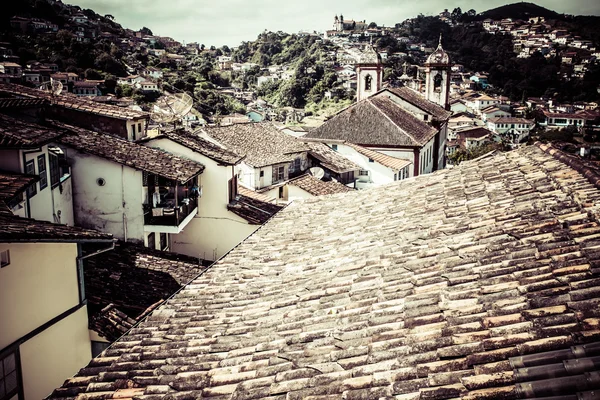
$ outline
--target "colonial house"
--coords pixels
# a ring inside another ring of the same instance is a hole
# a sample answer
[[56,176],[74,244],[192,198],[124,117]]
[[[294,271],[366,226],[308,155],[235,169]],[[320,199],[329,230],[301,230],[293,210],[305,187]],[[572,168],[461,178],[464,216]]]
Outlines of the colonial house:
[[509,140],[512,144],[517,144],[529,137],[530,132],[535,126],[535,121],[523,118],[503,117],[498,118],[492,118],[488,119],[486,125],[489,130],[502,137]]
[[244,160],[235,167],[236,176],[243,185],[254,190],[267,190],[272,186],[286,181],[291,178],[298,176],[308,168],[308,154],[309,147],[297,139],[282,132],[270,123],[246,123],[222,127],[204,128],[205,138],[221,145],[225,148],[238,154],[245,156]]
[[[35,181],[27,186],[26,190],[11,200],[8,205],[13,214],[38,220],[65,224],[73,226],[75,222],[74,218],[72,198],[72,184],[70,168],[66,165],[63,151],[53,143],[65,135],[64,131],[23,121],[0,114],[0,170],[13,174],[24,174],[29,177],[36,177]],[[10,99],[2,100],[7,104]]]
[[73,83],[73,92],[76,96],[85,97],[94,97],[103,95],[100,89],[100,83],[102,82],[96,81],[91,81],[85,80],[83,81],[77,81]]
[[113,398],[213,398],[440,399],[595,398],[599,386],[597,358],[600,351],[598,261],[598,204],[600,197],[597,172],[545,146],[528,146],[512,152],[498,152],[436,173],[367,190],[325,196],[292,203],[236,248],[207,269],[51,394],[50,399]]
[[468,127],[456,131],[454,140],[448,141],[447,150],[448,156],[459,150],[472,150],[478,147],[486,144],[492,142],[495,135],[493,132],[483,127]]
[[484,122],[491,118],[499,118],[510,117],[511,113],[498,107],[499,106],[493,105],[495,106],[490,106],[481,110],[481,117]]
[[[146,146],[159,149],[178,156],[192,160],[206,166],[203,174],[198,177],[198,212],[183,231],[172,242],[172,251],[208,260],[214,260],[220,257],[257,229],[264,220],[270,218],[279,208],[274,209],[272,204],[262,204],[259,199],[243,206],[247,199],[238,189],[238,176],[236,169],[244,161],[244,157],[202,138],[199,134],[179,130],[164,132],[157,136],[149,138],[143,141]],[[254,213],[244,214],[252,206],[265,216],[257,223]]]
[[360,189],[387,184],[392,182],[406,179],[413,176],[414,169],[410,160],[402,159],[355,144],[351,143],[334,144],[336,151],[353,161],[361,167],[356,183],[356,187]]
[[148,113],[92,101],[84,98],[62,95],[58,95],[14,84],[0,84],[0,93],[5,97],[11,97],[15,99],[36,99],[47,102],[43,105],[45,116],[87,129],[97,130],[119,136],[128,140],[136,140],[146,135],[146,126],[149,119]]
[[[88,363],[92,357],[91,339],[88,330],[88,316],[82,264],[83,259],[94,255],[96,251],[112,248],[113,242],[112,235],[15,216],[0,203],[0,394],[3,399],[41,399],[50,394],[54,388],[76,373],[81,366]],[[0,194],[21,187],[19,182],[8,182],[0,177]]]
[[465,102],[468,109],[472,112],[476,114],[481,115],[482,110],[489,108],[491,106],[496,106],[500,104],[500,99],[494,98],[482,93],[473,93],[466,97],[465,98]]
[[198,177],[206,168],[202,164],[122,139],[110,134],[92,131],[55,122],[54,126],[69,133],[57,139],[72,170],[73,188],[73,202],[76,225],[111,233],[118,239],[144,244],[151,248],[159,248],[166,242],[169,249],[174,236],[181,233],[198,212]]
[[158,84],[152,81],[148,80],[144,80],[144,81],[138,83],[137,82],[135,86],[140,89],[144,92],[159,92],[159,89]]

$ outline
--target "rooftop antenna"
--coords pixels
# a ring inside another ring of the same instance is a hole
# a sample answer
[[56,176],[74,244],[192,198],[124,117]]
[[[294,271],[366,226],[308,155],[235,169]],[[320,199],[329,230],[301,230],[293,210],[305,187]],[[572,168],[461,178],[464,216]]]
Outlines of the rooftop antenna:
[[47,82],[42,83],[39,87],[39,90],[43,91],[50,94],[52,97],[57,96],[61,94],[63,89],[63,83],[58,80],[52,79],[51,77],[51,80]]
[[159,124],[164,123],[173,123],[174,128],[176,128],[178,122],[186,115],[190,112],[193,106],[193,100],[191,96],[186,93],[179,93],[177,94],[166,94],[157,100],[151,111],[151,119]]
[[313,176],[320,180],[324,177],[325,173],[325,172],[322,168],[318,167],[313,167],[309,169],[309,173]]

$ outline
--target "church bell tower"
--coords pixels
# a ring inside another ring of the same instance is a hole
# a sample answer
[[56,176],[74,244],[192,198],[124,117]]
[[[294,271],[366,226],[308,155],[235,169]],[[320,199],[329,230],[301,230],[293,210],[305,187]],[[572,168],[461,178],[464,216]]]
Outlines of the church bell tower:
[[448,110],[449,108],[450,81],[451,75],[451,61],[449,56],[443,49],[441,41],[442,37],[440,34],[439,44],[437,48],[428,58],[425,64],[426,80],[426,91],[425,95],[426,99],[435,103]]
[[383,80],[383,66],[381,58],[371,43],[362,54],[356,66],[357,88],[357,101],[360,101],[372,95],[381,89]]

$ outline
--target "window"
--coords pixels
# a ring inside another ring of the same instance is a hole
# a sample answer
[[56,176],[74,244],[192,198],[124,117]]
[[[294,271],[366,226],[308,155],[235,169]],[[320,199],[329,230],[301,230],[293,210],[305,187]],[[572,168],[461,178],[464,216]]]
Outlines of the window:
[[332,144],[332,146],[331,146],[334,151],[337,151],[338,149],[338,145],[336,144]]
[[49,154],[49,159],[50,179],[51,187],[53,187],[59,183],[60,181],[60,172],[59,159],[57,155],[50,153]]
[[38,165],[38,171],[40,179],[39,184],[40,182],[40,191],[47,187],[47,178],[46,163],[45,154],[43,154],[37,157]]
[[426,113],[424,116],[424,121],[428,121],[429,117]]
[[6,266],[10,264],[10,254],[8,249],[1,252],[0,253],[0,268],[6,267]]
[[284,180],[285,178],[285,166],[279,166],[277,167],[273,167],[273,183],[279,182]]
[[[25,173],[28,175],[35,175],[35,165],[33,160],[31,160],[26,162],[25,169]],[[27,193],[29,197],[33,197],[37,192],[37,187],[35,183],[33,183],[28,187],[27,192]]]
[[132,140],[136,140],[136,132],[135,125],[136,124],[132,125]]
[[398,174],[395,173],[394,176],[394,181],[397,181],[398,179]]
[[162,250],[166,250],[168,246],[167,235],[166,233],[162,233],[161,231],[160,236],[160,249]]
[[368,162],[370,163],[374,163],[374,160],[370,158],[369,158]]
[[369,171],[367,170],[360,170],[359,172],[359,176],[367,176],[369,175]]
[[138,123],[138,133],[141,133],[142,131],[142,124],[140,123]]
[[18,365],[18,356],[16,351],[13,351],[0,357],[0,400],[9,399],[18,394],[20,390],[20,379]]
[[264,177],[264,172],[262,169],[259,174],[259,177],[262,178]]
[[148,245],[147,247],[151,249],[155,249],[156,247],[155,237],[155,233],[153,232],[148,235]]
[[365,91],[371,91],[372,87],[372,79],[371,75],[367,75],[365,78]]

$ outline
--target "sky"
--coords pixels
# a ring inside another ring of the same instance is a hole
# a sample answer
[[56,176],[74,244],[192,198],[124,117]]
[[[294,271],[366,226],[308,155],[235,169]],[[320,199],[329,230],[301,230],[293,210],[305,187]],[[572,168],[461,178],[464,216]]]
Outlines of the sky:
[[[301,30],[322,32],[332,28],[334,16],[340,13],[344,14],[344,19],[363,20],[389,26],[420,14],[435,15],[447,8],[450,12],[456,7],[461,7],[463,12],[473,8],[478,12],[516,1],[498,0],[418,0],[302,0],[298,1],[282,0],[102,0],[64,0],[64,2],[91,9],[102,15],[109,14],[113,15],[116,21],[127,28],[137,30],[145,26],[151,29],[155,35],[168,36],[180,41],[201,43],[207,46],[237,46],[243,41],[253,40],[264,30],[294,33]],[[600,0],[537,0],[536,4],[561,13],[580,15],[600,15]]]

